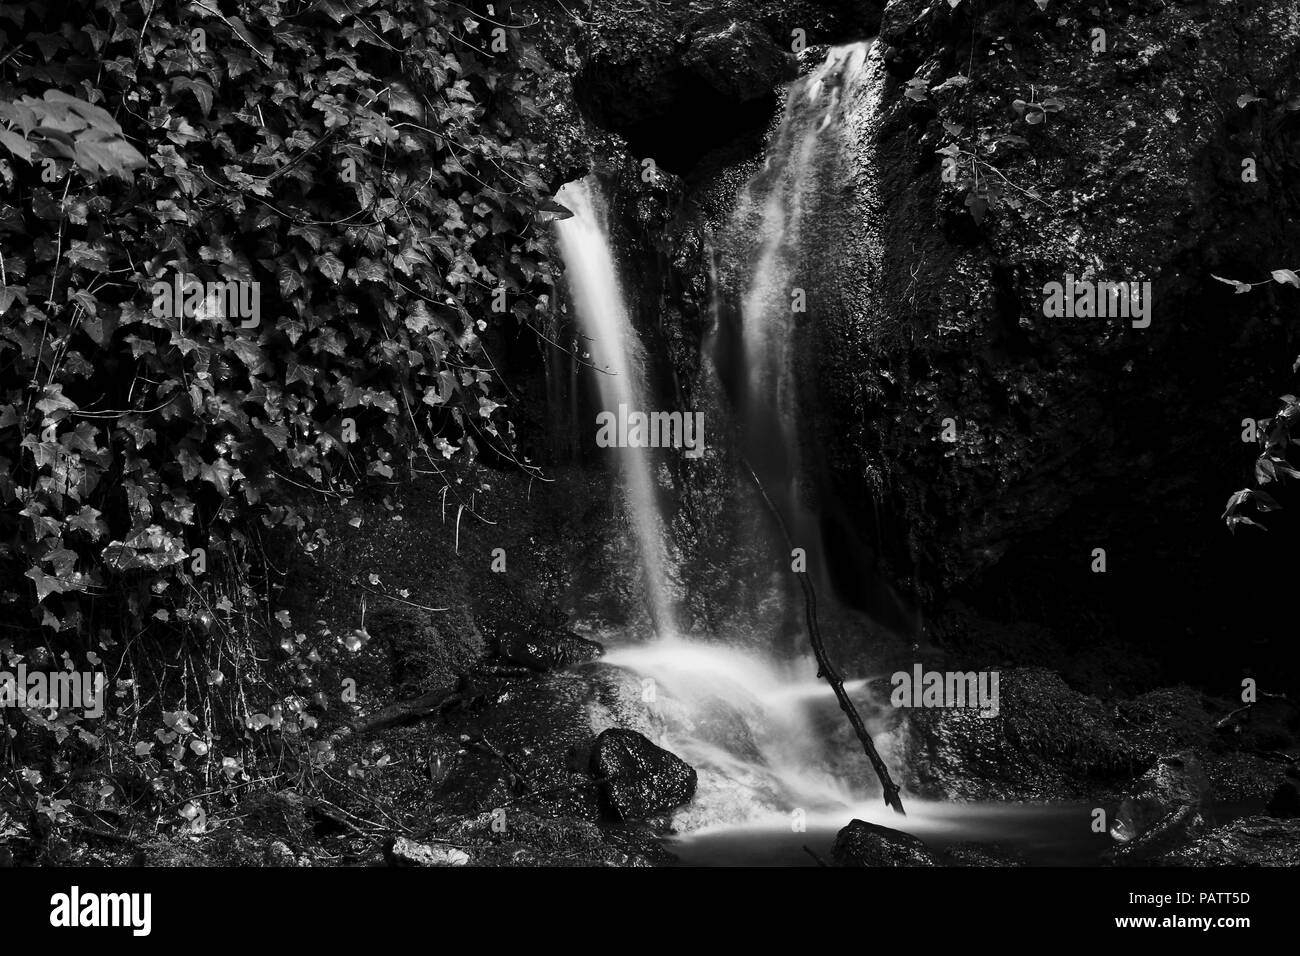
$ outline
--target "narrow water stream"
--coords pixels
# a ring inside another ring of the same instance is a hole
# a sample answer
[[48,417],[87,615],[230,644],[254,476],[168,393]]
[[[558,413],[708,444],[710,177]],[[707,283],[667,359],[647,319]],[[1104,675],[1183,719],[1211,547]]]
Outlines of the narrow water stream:
[[806,821],[806,832],[795,832],[789,820],[755,822],[750,824],[706,829],[669,840],[668,847],[678,857],[680,866],[817,866],[819,860],[829,865],[836,834],[850,818],[903,830],[921,839],[938,858],[960,854],[963,844],[972,843],[1021,865],[1050,866],[1102,866],[1104,853],[1114,849],[1115,843],[1106,833],[1094,833],[1086,824],[1091,807],[1071,804],[951,804],[908,801],[905,822],[876,800],[836,813],[814,815]]
[[[571,292],[586,339],[584,346],[603,412],[647,412],[644,352],[631,323],[608,234],[605,206],[595,180],[589,179],[565,184],[556,198],[575,214],[555,226]],[[614,449],[626,509],[637,548],[649,612],[657,631],[672,633],[673,627],[662,526],[649,449],[634,446]]]

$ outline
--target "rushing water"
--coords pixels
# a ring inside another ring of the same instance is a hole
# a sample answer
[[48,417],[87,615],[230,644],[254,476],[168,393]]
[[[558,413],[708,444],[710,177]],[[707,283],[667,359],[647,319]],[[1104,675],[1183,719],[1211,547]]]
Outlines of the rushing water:
[[744,271],[740,278],[743,359],[746,378],[742,410],[748,458],[782,507],[793,541],[807,553],[810,572],[821,588],[829,587],[821,530],[808,481],[808,467],[803,450],[803,415],[797,353],[798,326],[810,314],[809,281],[824,264],[808,261],[809,240],[829,218],[844,215],[833,203],[846,175],[844,158],[851,153],[848,117],[884,78],[877,62],[869,57],[873,45],[868,41],[832,48],[821,65],[788,88],[783,117],[768,149],[765,164],[739,194],[727,243],[740,252]]
[[[605,221],[606,212],[596,181],[591,178],[563,185],[556,198],[574,214],[556,225],[570,290],[582,328],[603,411],[618,414],[621,405],[633,411],[647,411],[644,352],[629,317]],[[627,512],[633,530],[651,614],[657,633],[672,633],[674,628],[661,519],[650,449],[636,447],[615,449]]]
[[[948,805],[906,799],[909,816],[900,819],[885,807],[868,764],[810,656],[775,653],[776,634],[723,634],[687,639],[678,633],[669,584],[678,577],[669,563],[651,450],[632,447],[615,449],[620,487],[657,637],[645,643],[621,635],[601,635],[610,649],[605,661],[640,676],[661,746],[679,755],[698,771],[695,799],[674,814],[675,850],[684,863],[806,865],[828,857],[835,832],[856,817],[921,835],[937,852],[962,839],[1004,843],[1030,863],[1096,863],[1110,842],[1083,824],[1088,808]],[[816,513],[804,492],[796,341],[799,312],[791,295],[813,264],[804,261],[805,236],[829,213],[827,201],[862,114],[872,112],[884,71],[869,42],[833,48],[821,66],[789,87],[783,118],[769,149],[766,165],[742,192],[731,229],[747,252],[738,261],[745,387],[739,399],[747,453],[787,514],[792,533],[809,554],[811,568],[822,558]],[[625,301],[598,184],[593,178],[565,185],[556,198],[574,213],[555,227],[602,411],[647,410],[646,361]],[[847,685],[886,763],[899,775],[884,709],[861,678]]]
[[[811,656],[777,657],[774,635],[715,635],[711,641],[687,640],[677,633],[669,589],[674,574],[668,563],[651,452],[643,448],[619,448],[613,452],[657,637],[649,643],[613,642],[607,661],[655,682],[655,709],[663,729],[659,743],[687,760],[700,773],[696,798],[675,817],[683,832],[802,814],[842,814],[871,795],[874,784],[862,753],[826,730],[840,718],[830,689],[818,679]],[[869,44],[833,48],[822,66],[790,87],[784,119],[771,146],[768,166],[743,192],[734,227],[753,228],[755,243],[746,271],[742,304],[745,372],[748,384],[742,417],[758,440],[749,444],[757,468],[772,480],[805,547],[818,551],[814,518],[803,511],[799,491],[798,412],[791,352],[792,326],[790,287],[798,282],[801,235],[811,203],[829,170],[824,157],[842,151],[835,143],[846,91],[860,80]],[[602,410],[647,410],[646,361],[625,301],[597,180],[590,178],[565,185],[556,198],[574,214],[556,225],[571,296],[582,329]],[[881,733],[877,746],[888,756],[891,741]],[[851,689],[865,695],[861,681]]]
[[[810,657],[782,661],[749,647],[697,642],[668,636],[652,643],[613,647],[604,660],[655,681],[654,709],[664,729],[659,744],[682,757],[698,771],[696,799],[675,814],[675,824],[681,831],[775,817],[787,820],[797,810],[807,813],[840,812],[865,799],[869,791],[859,785],[868,771],[862,753],[833,744],[825,731],[827,724],[841,718],[829,686],[815,678],[816,668]],[[863,680],[848,686],[869,707]],[[888,750],[889,740],[882,733],[878,742]]]

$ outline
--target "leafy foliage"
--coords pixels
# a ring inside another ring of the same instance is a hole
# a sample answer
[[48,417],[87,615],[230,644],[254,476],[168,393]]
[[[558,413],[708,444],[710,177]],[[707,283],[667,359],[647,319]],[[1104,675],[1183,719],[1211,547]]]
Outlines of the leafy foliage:
[[[4,603],[35,611],[27,636],[86,649],[149,633],[190,633],[199,646],[229,629],[234,616],[260,607],[255,584],[263,534],[274,528],[310,541],[310,491],[347,495],[363,482],[384,482],[418,454],[435,470],[487,448],[513,461],[512,431],[483,338],[546,307],[553,276],[535,216],[549,192],[516,129],[536,112],[529,94],[541,61],[515,30],[502,50],[461,5],[417,0],[245,0],[158,4],[150,0],[80,0],[52,9],[0,5],[0,142],[11,157],[0,162],[0,586]],[[256,324],[207,297],[191,315],[155,309],[154,283],[178,276],[252,289],[259,297]],[[160,737],[173,759],[211,760],[198,718],[179,707]],[[215,652],[195,675],[208,686],[221,683],[221,654]],[[268,629],[291,635],[291,621],[274,621],[261,602]],[[237,717],[251,735],[259,730],[246,712]]]
[[123,137],[121,128],[107,112],[60,90],[48,89],[41,100],[26,96],[13,103],[0,103],[0,114],[7,126],[0,130],[0,143],[19,159],[30,161],[39,156],[49,159],[62,158],[72,160],[81,171],[92,179],[102,175],[115,175],[130,179],[130,171],[145,166],[145,160]]
[[[1263,524],[1250,516],[1250,510],[1260,515],[1279,510],[1282,505],[1263,488],[1271,483],[1300,477],[1300,472],[1287,460],[1288,449],[1295,443],[1291,431],[1300,420],[1300,401],[1294,395],[1285,395],[1281,397],[1282,407],[1274,418],[1262,420],[1258,435],[1261,450],[1255,462],[1254,475],[1258,487],[1241,489],[1233,494],[1228,501],[1223,517],[1229,529],[1234,531],[1239,526],[1252,526],[1268,530]],[[1295,364],[1300,368],[1300,360]]]

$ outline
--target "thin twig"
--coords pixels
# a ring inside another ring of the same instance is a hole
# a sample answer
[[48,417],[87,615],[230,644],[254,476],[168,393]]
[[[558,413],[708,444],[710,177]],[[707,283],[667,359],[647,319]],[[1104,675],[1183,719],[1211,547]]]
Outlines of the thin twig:
[[[823,677],[831,687],[856,734],[881,783],[885,802],[899,814],[905,815],[900,796],[900,789],[893,781],[871,738],[855,706],[845,690],[842,678],[831,662],[823,643],[817,619],[815,591],[806,571],[797,573],[805,599],[806,617],[810,640],[819,668],[819,677]],[[794,547],[788,528],[780,512],[770,498],[748,459],[741,458],[746,470],[756,487],[762,499],[776,521],[787,546]]]
[[242,42],[255,52],[265,65],[270,66],[272,62],[271,58],[267,56],[259,49],[243,36],[230,20],[220,12],[209,7],[198,0],[194,0],[194,5],[207,12],[221,19]]

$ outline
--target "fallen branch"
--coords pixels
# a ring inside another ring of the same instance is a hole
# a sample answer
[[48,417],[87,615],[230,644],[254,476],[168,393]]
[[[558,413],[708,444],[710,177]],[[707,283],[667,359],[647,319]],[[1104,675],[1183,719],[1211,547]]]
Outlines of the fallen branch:
[[143,845],[143,841],[136,837],[103,828],[90,826],[74,820],[70,825],[77,832],[94,837],[120,843],[134,847],[139,847]]
[[374,715],[353,721],[338,729],[330,738],[331,745],[351,737],[361,737],[379,730],[416,721],[441,712],[444,707],[460,698],[458,686],[436,688],[416,698],[390,704]]
[[[900,788],[894,783],[857,710],[844,688],[842,678],[831,662],[824,645],[817,620],[815,591],[806,571],[796,572],[804,595],[806,616],[810,642],[819,667],[818,677],[824,678],[833,690],[841,708],[848,718],[882,786],[884,800],[895,812],[906,815],[900,797]],[[764,502],[776,521],[789,548],[795,547],[784,520],[747,459],[742,458],[745,468]]]
[[1258,704],[1268,700],[1278,701],[1300,710],[1300,703],[1288,697],[1286,693],[1277,693],[1258,691],[1258,700],[1249,702],[1233,710],[1215,722],[1214,727],[1219,730],[1231,727],[1235,731],[1237,723],[1241,722],[1236,719],[1241,715],[1250,716],[1254,707]]

